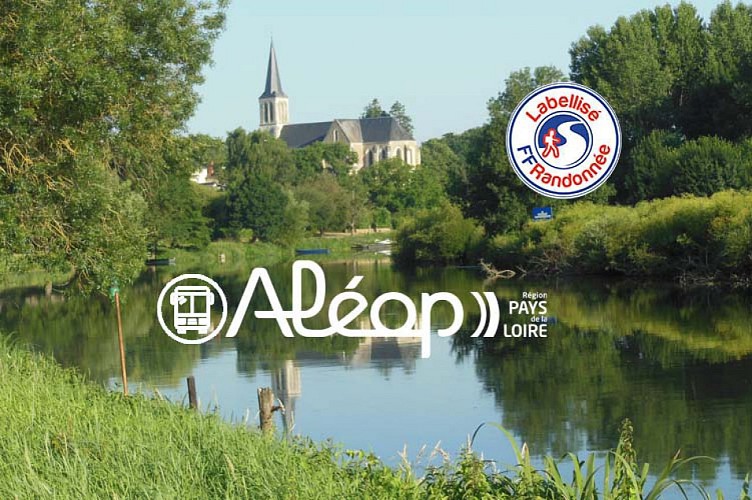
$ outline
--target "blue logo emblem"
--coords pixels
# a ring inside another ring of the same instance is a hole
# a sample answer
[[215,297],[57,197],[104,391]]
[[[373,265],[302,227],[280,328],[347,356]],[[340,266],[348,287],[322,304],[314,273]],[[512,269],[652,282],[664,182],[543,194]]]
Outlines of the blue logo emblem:
[[621,130],[615,114],[604,98],[585,86],[569,82],[560,82],[536,89],[523,99],[511,115],[506,136],[506,144],[509,160],[516,174],[529,187],[543,196],[560,199],[568,199],[580,197],[595,190],[607,180],[617,165],[621,148]]

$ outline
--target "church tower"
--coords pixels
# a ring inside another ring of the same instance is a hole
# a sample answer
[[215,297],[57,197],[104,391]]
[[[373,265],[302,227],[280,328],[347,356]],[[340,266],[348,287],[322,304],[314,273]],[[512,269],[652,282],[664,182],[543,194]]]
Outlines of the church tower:
[[260,118],[260,129],[271,132],[275,137],[279,137],[282,129],[289,122],[288,107],[288,99],[282,88],[278,68],[274,46],[272,41],[270,48],[265,90],[259,98]]

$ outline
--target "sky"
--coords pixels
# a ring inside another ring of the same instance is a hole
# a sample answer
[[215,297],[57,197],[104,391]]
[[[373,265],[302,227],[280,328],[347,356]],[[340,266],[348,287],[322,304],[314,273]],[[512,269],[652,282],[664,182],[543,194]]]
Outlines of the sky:
[[[206,133],[220,138],[239,126],[249,130],[258,128],[258,96],[263,92],[271,37],[275,45],[283,89],[289,98],[290,123],[300,123],[359,117],[366,103],[377,97],[385,109],[399,99],[413,120],[416,138],[420,141],[479,126],[487,121],[487,101],[503,90],[505,78],[514,70],[552,64],[568,74],[570,46],[592,25],[611,26],[618,17],[667,3],[647,0],[621,2],[590,0],[554,1],[544,0],[509,1],[499,0],[272,0],[233,0],[227,12],[226,29],[215,43],[212,66],[205,69],[205,82],[198,90],[202,100],[188,126],[189,133]],[[698,0],[692,3],[706,21],[719,0]]]

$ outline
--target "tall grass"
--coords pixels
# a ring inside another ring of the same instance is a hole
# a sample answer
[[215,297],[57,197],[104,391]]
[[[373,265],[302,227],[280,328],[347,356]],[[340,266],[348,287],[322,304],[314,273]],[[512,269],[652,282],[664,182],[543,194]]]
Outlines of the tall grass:
[[[424,477],[418,479],[408,463],[396,469],[386,467],[376,456],[359,451],[342,452],[328,445],[316,445],[308,441],[289,441],[262,435],[252,427],[224,422],[217,415],[196,413],[172,402],[137,395],[124,397],[86,381],[74,371],[63,369],[48,358],[11,346],[6,339],[0,342],[0,498],[136,498],[373,499],[467,499],[482,498],[609,499],[658,498],[671,488],[688,495],[690,490],[708,499],[708,495],[699,485],[673,478],[677,470],[698,459],[672,459],[648,489],[648,465],[639,466],[631,442],[631,426],[626,422],[618,446],[598,468],[593,453],[582,463],[574,454],[568,457],[574,468],[573,478],[567,481],[559,471],[560,462],[548,456],[541,471],[533,467],[526,445],[519,447],[504,429],[516,454],[517,463],[504,471],[491,470],[487,462],[467,448],[456,461],[447,457],[441,465],[428,468]],[[749,500],[747,482],[740,498]]]
[[355,475],[342,468],[327,450],[264,437],[252,429],[223,422],[218,416],[197,414],[167,401],[149,400],[142,396],[123,397],[86,382],[75,372],[61,368],[46,358],[11,347],[3,340],[0,347],[0,498],[296,498],[303,499],[380,497],[387,479],[396,481],[389,491],[400,494],[419,490],[414,481],[402,480],[385,467],[380,473],[382,477]]

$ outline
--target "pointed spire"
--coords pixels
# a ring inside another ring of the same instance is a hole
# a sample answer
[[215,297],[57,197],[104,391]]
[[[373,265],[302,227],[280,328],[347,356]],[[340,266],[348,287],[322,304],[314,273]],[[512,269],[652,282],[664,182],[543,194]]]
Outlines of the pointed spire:
[[265,91],[259,98],[276,97],[286,97],[286,95],[282,89],[278,68],[274,46],[272,39],[270,49],[267,73]]

